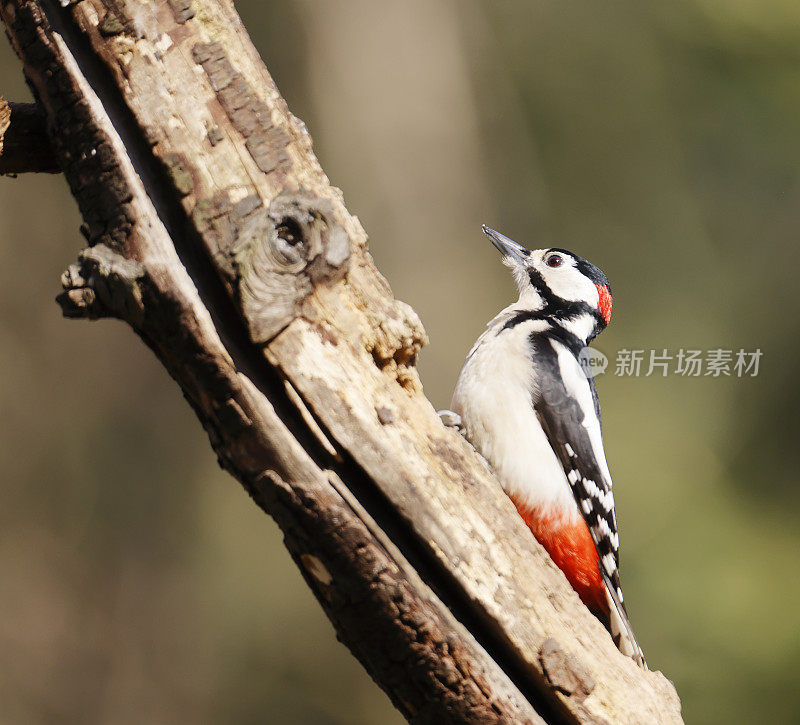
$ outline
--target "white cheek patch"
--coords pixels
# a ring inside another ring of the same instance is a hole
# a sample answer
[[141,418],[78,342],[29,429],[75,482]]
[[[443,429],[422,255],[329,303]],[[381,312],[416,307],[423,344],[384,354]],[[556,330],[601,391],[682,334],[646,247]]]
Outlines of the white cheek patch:
[[573,301],[584,301],[597,308],[599,304],[599,294],[595,284],[580,272],[575,266],[574,261],[564,255],[564,262],[561,267],[552,268],[547,266],[543,259],[544,251],[537,250],[536,257],[532,265],[535,270],[540,274],[553,293],[566,300]]
[[564,299],[572,301],[584,301],[595,307],[599,305],[599,295],[595,285],[575,268],[552,270],[545,280],[555,294]]

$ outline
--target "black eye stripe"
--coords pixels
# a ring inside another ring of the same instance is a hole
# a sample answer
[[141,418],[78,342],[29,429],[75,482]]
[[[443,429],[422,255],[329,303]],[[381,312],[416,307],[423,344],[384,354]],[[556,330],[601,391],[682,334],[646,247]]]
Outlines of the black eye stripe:
[[531,284],[541,296],[545,304],[543,309],[533,312],[524,312],[517,315],[505,325],[503,329],[513,327],[526,319],[554,319],[567,320],[574,319],[583,314],[589,314],[595,318],[601,330],[607,326],[599,310],[582,301],[572,301],[564,299],[553,292],[547,284],[539,271],[529,267],[528,277]]

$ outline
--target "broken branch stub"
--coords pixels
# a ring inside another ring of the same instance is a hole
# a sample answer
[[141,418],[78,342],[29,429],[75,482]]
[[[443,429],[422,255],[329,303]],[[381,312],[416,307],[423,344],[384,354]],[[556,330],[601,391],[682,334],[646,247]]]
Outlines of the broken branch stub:
[[41,108],[35,103],[9,103],[0,97],[0,175],[12,175],[31,172],[57,173],[61,170],[54,156],[46,130],[47,119]]
[[142,264],[119,255],[104,245],[99,244],[82,251],[76,264],[71,265],[62,276],[61,282],[64,290],[56,299],[61,306],[64,317],[98,319],[104,317],[115,317],[128,322],[137,330],[142,328],[144,313],[144,304],[140,285],[146,277],[146,269]]

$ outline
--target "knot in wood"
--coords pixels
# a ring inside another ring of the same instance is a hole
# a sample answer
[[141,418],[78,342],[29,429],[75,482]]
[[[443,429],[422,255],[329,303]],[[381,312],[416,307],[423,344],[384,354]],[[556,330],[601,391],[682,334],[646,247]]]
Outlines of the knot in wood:
[[276,264],[296,273],[307,268],[313,282],[341,277],[340,270],[349,258],[349,241],[344,228],[333,220],[334,214],[332,203],[328,200],[311,196],[302,191],[298,194],[283,194],[275,198],[269,208],[268,216],[270,221],[268,239],[270,251]]
[[321,284],[333,284],[345,275],[350,257],[350,242],[344,227],[336,222],[332,201],[301,191],[297,193],[284,193],[275,198],[267,209],[258,207],[241,216],[234,226],[236,239],[232,252],[233,261],[242,310],[254,342],[267,342],[290,323],[298,314],[299,304]]

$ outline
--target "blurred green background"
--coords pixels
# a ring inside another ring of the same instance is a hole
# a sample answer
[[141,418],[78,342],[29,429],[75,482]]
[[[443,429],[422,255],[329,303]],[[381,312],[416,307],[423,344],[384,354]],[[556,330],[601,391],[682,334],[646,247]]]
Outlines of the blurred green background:
[[[688,723],[800,723],[799,494],[795,462],[800,424],[798,261],[800,218],[800,4],[786,0],[677,0],[671,3],[503,0],[411,0],[407,2],[248,0],[237,7],[294,112],[307,122],[323,165],[370,234],[373,254],[397,295],[419,311],[432,340],[419,361],[427,393],[437,408],[446,406],[463,357],[487,320],[514,297],[511,279],[479,229],[483,221],[528,245],[571,248],[605,269],[614,289],[615,319],[596,346],[613,360],[620,348],[760,348],[764,354],[757,378],[600,377],[608,458],[615,476],[626,600],[649,662],[676,682]],[[399,723],[400,718],[340,643],[282,548],[278,529],[217,466],[206,439],[180,393],[146,348],[121,324],[64,322],[54,301],[60,274],[81,248],[76,210],[61,177],[0,179],[0,411],[4,423],[0,459],[0,719],[5,723]],[[0,93],[14,100],[28,98],[16,60],[5,45],[0,50]]]

